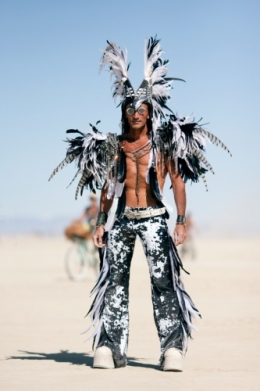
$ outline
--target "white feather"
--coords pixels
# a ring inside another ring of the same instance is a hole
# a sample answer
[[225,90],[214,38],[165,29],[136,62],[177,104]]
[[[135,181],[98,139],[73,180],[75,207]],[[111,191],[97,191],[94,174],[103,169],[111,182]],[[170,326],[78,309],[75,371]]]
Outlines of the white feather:
[[122,51],[116,43],[110,43],[103,52],[100,66],[100,70],[104,69],[105,65],[112,69],[109,70],[110,74],[116,78],[112,85],[112,89],[114,89],[113,94],[115,98],[119,96],[121,98],[123,97],[124,85],[124,81],[128,80],[127,61],[127,51]]

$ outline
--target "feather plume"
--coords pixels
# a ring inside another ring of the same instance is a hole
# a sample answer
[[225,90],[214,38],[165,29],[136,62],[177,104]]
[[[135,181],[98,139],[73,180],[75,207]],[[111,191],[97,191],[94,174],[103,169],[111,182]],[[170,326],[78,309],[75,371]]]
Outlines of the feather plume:
[[197,158],[203,162],[203,163],[207,168],[208,169],[214,174],[215,174],[215,173],[211,165],[203,154],[197,149],[195,151],[194,149],[193,155],[197,157]]
[[110,196],[114,195],[111,193],[114,189],[113,184],[115,181],[114,172],[115,174],[115,167],[118,145],[117,135],[109,133],[106,135],[102,134],[95,126],[90,125],[89,133],[85,134],[73,129],[69,129],[66,133],[78,133],[80,136],[66,140],[69,144],[66,157],[53,172],[50,179],[62,168],[67,164],[75,161],[77,165],[77,172],[70,184],[74,181],[78,174],[81,174],[81,178],[77,186],[75,198],[77,199],[79,192],[82,196],[84,188],[88,188],[93,192],[102,187],[105,182],[110,186]]
[[56,173],[68,164],[72,162],[78,155],[77,153],[71,154],[70,154],[55,168],[52,173],[50,177],[49,176],[49,181],[51,180]]
[[86,170],[84,170],[80,180],[77,187],[75,197],[75,199],[77,199],[79,191],[81,192],[81,196],[82,194],[82,190],[86,184],[87,183],[87,179],[88,179],[90,175],[89,174]]
[[225,150],[232,156],[230,152],[223,142],[211,133],[202,128],[194,119],[192,116],[180,118],[174,115],[170,115],[170,119],[157,129],[156,140],[157,148],[161,154],[165,154],[168,155],[168,159],[175,161],[175,168],[180,174],[184,181],[190,180],[196,183],[201,177],[207,190],[207,185],[205,177],[205,173],[209,170],[214,174],[214,170],[202,152],[205,151],[206,142],[207,140],[216,145],[220,145]]
[[127,53],[126,50],[122,51],[116,43],[111,43],[107,41],[108,45],[103,52],[100,65],[100,70],[103,70],[108,65],[111,76],[115,76],[115,80],[112,85],[113,93],[114,98],[120,97],[121,101],[124,97],[125,93],[125,89],[127,85],[131,88],[131,85],[128,79]]
[[78,169],[78,170],[73,178],[67,187],[68,188],[74,181],[80,172],[80,169]]
[[151,37],[145,45],[145,58],[144,73],[145,79],[151,89],[151,95],[154,114],[157,119],[160,115],[165,117],[164,109],[171,111],[166,104],[167,100],[170,98],[169,91],[172,87],[171,86],[173,80],[178,80],[185,81],[178,78],[172,78],[166,77],[168,72],[167,65],[169,61],[161,59],[161,55],[162,51],[159,42],[161,41],[155,37]]
[[198,128],[196,131],[196,132],[204,134],[210,142],[211,142],[215,145],[218,146],[218,145],[228,152],[231,157],[232,157],[232,155],[230,151],[226,146],[221,140],[211,133],[202,128]]
[[208,190],[208,188],[206,178],[204,174],[201,174],[202,179],[206,189],[207,192]]

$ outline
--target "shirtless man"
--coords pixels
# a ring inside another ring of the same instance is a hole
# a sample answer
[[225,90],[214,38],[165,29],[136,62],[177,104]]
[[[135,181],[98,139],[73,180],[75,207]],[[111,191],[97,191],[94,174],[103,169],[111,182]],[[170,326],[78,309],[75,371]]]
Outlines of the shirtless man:
[[[116,221],[108,234],[106,245],[110,268],[109,282],[106,288],[102,317],[102,326],[94,358],[94,367],[101,368],[107,368],[122,367],[126,365],[126,354],[128,339],[128,289],[130,265],[133,253],[136,234],[140,237],[148,261],[152,287],[152,298],[154,310],[155,321],[161,345],[162,356],[160,361],[163,370],[182,371],[182,353],[184,349],[183,320],[181,315],[176,292],[173,288],[169,253],[170,241],[167,225],[165,219],[165,210],[152,196],[150,186],[146,182],[146,174],[149,161],[150,141],[148,125],[149,113],[149,108],[148,104],[143,104],[136,110],[127,105],[125,111],[125,117],[128,124],[128,131],[123,136],[118,146],[124,150],[126,157],[126,170],[125,189],[126,201],[125,216],[120,221]],[[186,204],[185,185],[181,178],[175,171],[172,163],[172,167],[168,167],[168,162],[165,158],[165,171],[158,164],[157,171],[157,176],[160,189],[163,190],[167,172],[170,176],[178,215],[181,223],[175,225],[174,238],[175,246],[184,242],[186,236],[184,215]],[[105,232],[104,225],[99,225],[94,232],[93,239],[96,246],[100,248],[105,247],[104,236]],[[102,189],[100,208],[101,212],[108,214],[112,204],[112,200],[106,200],[106,187]],[[139,218],[131,218],[131,213],[146,211],[163,211],[154,217]],[[136,159],[136,151],[140,153]]]
[[[183,243],[186,237],[185,222],[186,195],[183,179],[197,182],[201,177],[206,187],[205,173],[209,170],[214,171],[202,152],[207,139],[231,153],[221,140],[205,129],[191,117],[178,117],[167,105],[172,81],[183,79],[167,77],[167,60],[163,60],[160,41],[156,36],[151,38],[145,43],[144,78],[135,92],[128,76],[127,54],[115,43],[107,41],[107,45],[102,53],[100,69],[106,68],[114,79],[112,87],[114,99],[119,98],[122,111],[122,137],[114,133],[103,134],[94,126],[90,125],[90,132],[85,134],[76,129],[68,129],[67,134],[76,133],[78,137],[67,139],[69,146],[64,160],[55,168],[50,179],[64,166],[75,161],[78,169],[75,177],[80,173],[81,177],[76,190],[76,197],[83,192],[84,188],[97,189],[105,183],[101,195],[100,211],[98,215],[93,239],[100,252],[101,266],[100,275],[91,293],[96,293],[89,314],[92,321],[89,329],[95,329],[89,338],[94,337],[94,368],[116,368],[126,366],[129,321],[128,312],[128,298],[130,267],[137,234],[141,240],[148,263],[151,280],[152,296],[155,323],[157,328],[161,349],[160,366],[165,371],[182,371],[183,356],[187,350],[188,339],[193,331],[192,318],[200,315],[190,296],[186,293],[181,276],[182,263],[175,246]],[[172,239],[166,223],[168,214],[162,192],[167,174],[170,175],[178,216]]]
[[[135,193],[137,172],[135,163],[129,158],[127,160],[127,171],[125,183],[126,199],[126,205],[133,208],[141,207],[146,208],[150,206],[157,206],[156,200],[152,198],[150,189],[145,179],[149,158],[149,154],[147,154],[140,159],[140,166],[139,179],[140,183],[139,198],[139,203]],[[125,114],[129,127],[129,131],[125,136],[121,146],[125,152],[133,152],[145,146],[149,140],[149,133],[147,123],[149,117],[148,104],[142,104],[141,106],[145,111],[141,115],[137,109],[132,115],[127,113],[127,109],[131,105],[127,105]],[[181,177],[175,171],[173,167],[169,168],[166,163],[164,172],[164,176],[160,166],[157,170],[157,177],[161,191],[163,191],[167,173],[169,173],[171,181],[178,215],[185,216],[186,202],[186,198],[185,185]],[[176,224],[173,235],[176,246],[183,243],[186,237],[186,232],[185,225],[181,224]],[[93,239],[96,246],[102,248],[104,245],[103,241],[104,231],[104,226],[102,225],[96,228]],[[108,200],[106,196],[106,190],[103,189],[101,196],[100,210],[108,214],[112,204],[112,200]]]

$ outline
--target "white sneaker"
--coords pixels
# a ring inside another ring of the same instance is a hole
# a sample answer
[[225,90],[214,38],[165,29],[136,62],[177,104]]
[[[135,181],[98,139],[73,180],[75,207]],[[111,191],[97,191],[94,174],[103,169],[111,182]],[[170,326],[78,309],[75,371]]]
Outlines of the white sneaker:
[[113,359],[112,352],[108,347],[104,346],[101,347],[96,349],[94,356],[93,368],[113,369],[114,368],[115,368]]
[[179,372],[183,371],[183,357],[182,352],[175,348],[170,348],[165,352],[164,356],[163,371],[175,371]]

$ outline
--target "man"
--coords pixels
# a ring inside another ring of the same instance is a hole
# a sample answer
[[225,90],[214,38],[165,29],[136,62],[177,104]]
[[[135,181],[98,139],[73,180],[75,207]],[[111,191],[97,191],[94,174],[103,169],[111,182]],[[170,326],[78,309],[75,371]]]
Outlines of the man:
[[[104,325],[94,359],[94,367],[113,368],[114,364],[118,367],[126,365],[126,354],[128,338],[128,297],[129,273],[136,235],[140,237],[149,263],[152,285],[152,297],[156,324],[163,353],[168,347],[164,356],[163,370],[182,370],[183,344],[182,318],[178,302],[177,293],[173,288],[169,255],[170,249],[170,240],[165,219],[165,211],[152,196],[150,186],[146,182],[146,174],[149,162],[149,151],[151,142],[147,122],[149,118],[148,104],[143,104],[132,113],[130,104],[126,106],[125,115],[129,128],[128,132],[124,134],[120,142],[120,147],[126,155],[126,173],[125,184],[126,212],[124,218],[115,224],[109,232],[106,245],[109,252],[110,274],[110,281],[105,293],[105,303],[102,316]],[[177,209],[178,219],[174,232],[174,240],[176,245],[183,243],[186,236],[185,223],[185,215],[186,199],[184,182],[174,168],[173,161],[171,171],[166,162],[164,171],[158,164],[157,173],[159,185],[162,191],[166,177],[166,173],[170,174]],[[95,245],[101,248],[105,246],[103,239],[105,234],[104,223],[97,227],[93,237]],[[112,205],[112,200],[107,200],[106,188],[102,188],[100,210],[107,215]],[[134,215],[135,211],[159,211],[158,215],[140,218]],[[139,170],[136,169],[136,161],[134,156],[138,152],[144,152],[139,159]],[[137,193],[136,185],[137,179],[139,184]],[[133,213],[132,217],[127,212]]]
[[[139,175],[140,187],[139,203],[135,193],[136,177],[136,164],[128,155],[125,186],[126,194],[126,205],[133,208],[142,207],[157,206],[158,202],[152,197],[150,189],[146,182],[145,177],[147,170],[149,159],[149,155],[147,154],[140,158],[140,171]],[[129,125],[129,131],[123,138],[120,146],[129,154],[133,154],[136,150],[141,150],[150,142],[150,138],[147,123],[149,117],[148,104],[142,104],[140,107],[145,111],[141,115],[137,109],[132,115],[128,114],[127,110],[130,106],[129,104],[126,109],[125,116]],[[181,177],[176,171],[172,163],[172,168],[170,171],[166,164],[165,173],[169,172],[173,189],[177,210],[178,216],[185,216],[186,200],[185,185]],[[182,244],[186,237],[186,232],[185,225],[180,223],[176,225],[174,233],[174,239],[175,245]],[[99,247],[103,247],[104,225],[98,226],[93,238],[95,244]],[[108,213],[113,200],[107,200],[106,195],[106,190],[103,189],[101,197],[101,211]],[[158,166],[157,175],[161,190],[163,191],[166,175],[162,175],[161,167]]]
[[[50,179],[57,171],[73,161],[77,162],[78,170],[75,177],[80,173],[81,177],[76,190],[76,199],[79,192],[82,194],[85,187],[93,191],[102,187],[100,209],[93,238],[100,251],[101,265],[100,275],[92,293],[97,293],[89,311],[92,322],[95,351],[93,366],[97,368],[117,368],[127,366],[128,326],[128,294],[129,272],[136,236],[140,237],[148,263],[151,277],[154,316],[161,347],[160,366],[165,371],[181,371],[183,366],[183,356],[187,349],[188,340],[194,327],[191,323],[193,316],[201,316],[185,290],[181,277],[182,264],[175,247],[182,243],[186,238],[185,221],[186,198],[184,182],[188,180],[197,182],[201,176],[206,186],[205,171],[213,169],[203,154],[206,139],[222,147],[229,152],[225,145],[215,136],[204,129],[190,117],[177,118],[166,105],[173,80],[182,80],[167,77],[167,61],[162,61],[159,40],[155,38],[150,38],[145,48],[145,76],[138,90],[134,91],[129,79],[126,55],[115,43],[108,43],[101,60],[101,68],[108,67],[115,80],[113,84],[113,98],[119,97],[122,111],[122,136],[110,133],[104,135],[92,124],[88,134],[72,129],[66,132],[80,134],[75,139],[66,139],[69,144],[66,157],[53,172]],[[173,241],[166,224],[169,209],[162,193],[167,173],[170,175],[177,212],[177,217]],[[170,115],[166,118],[165,110],[170,111]]]

